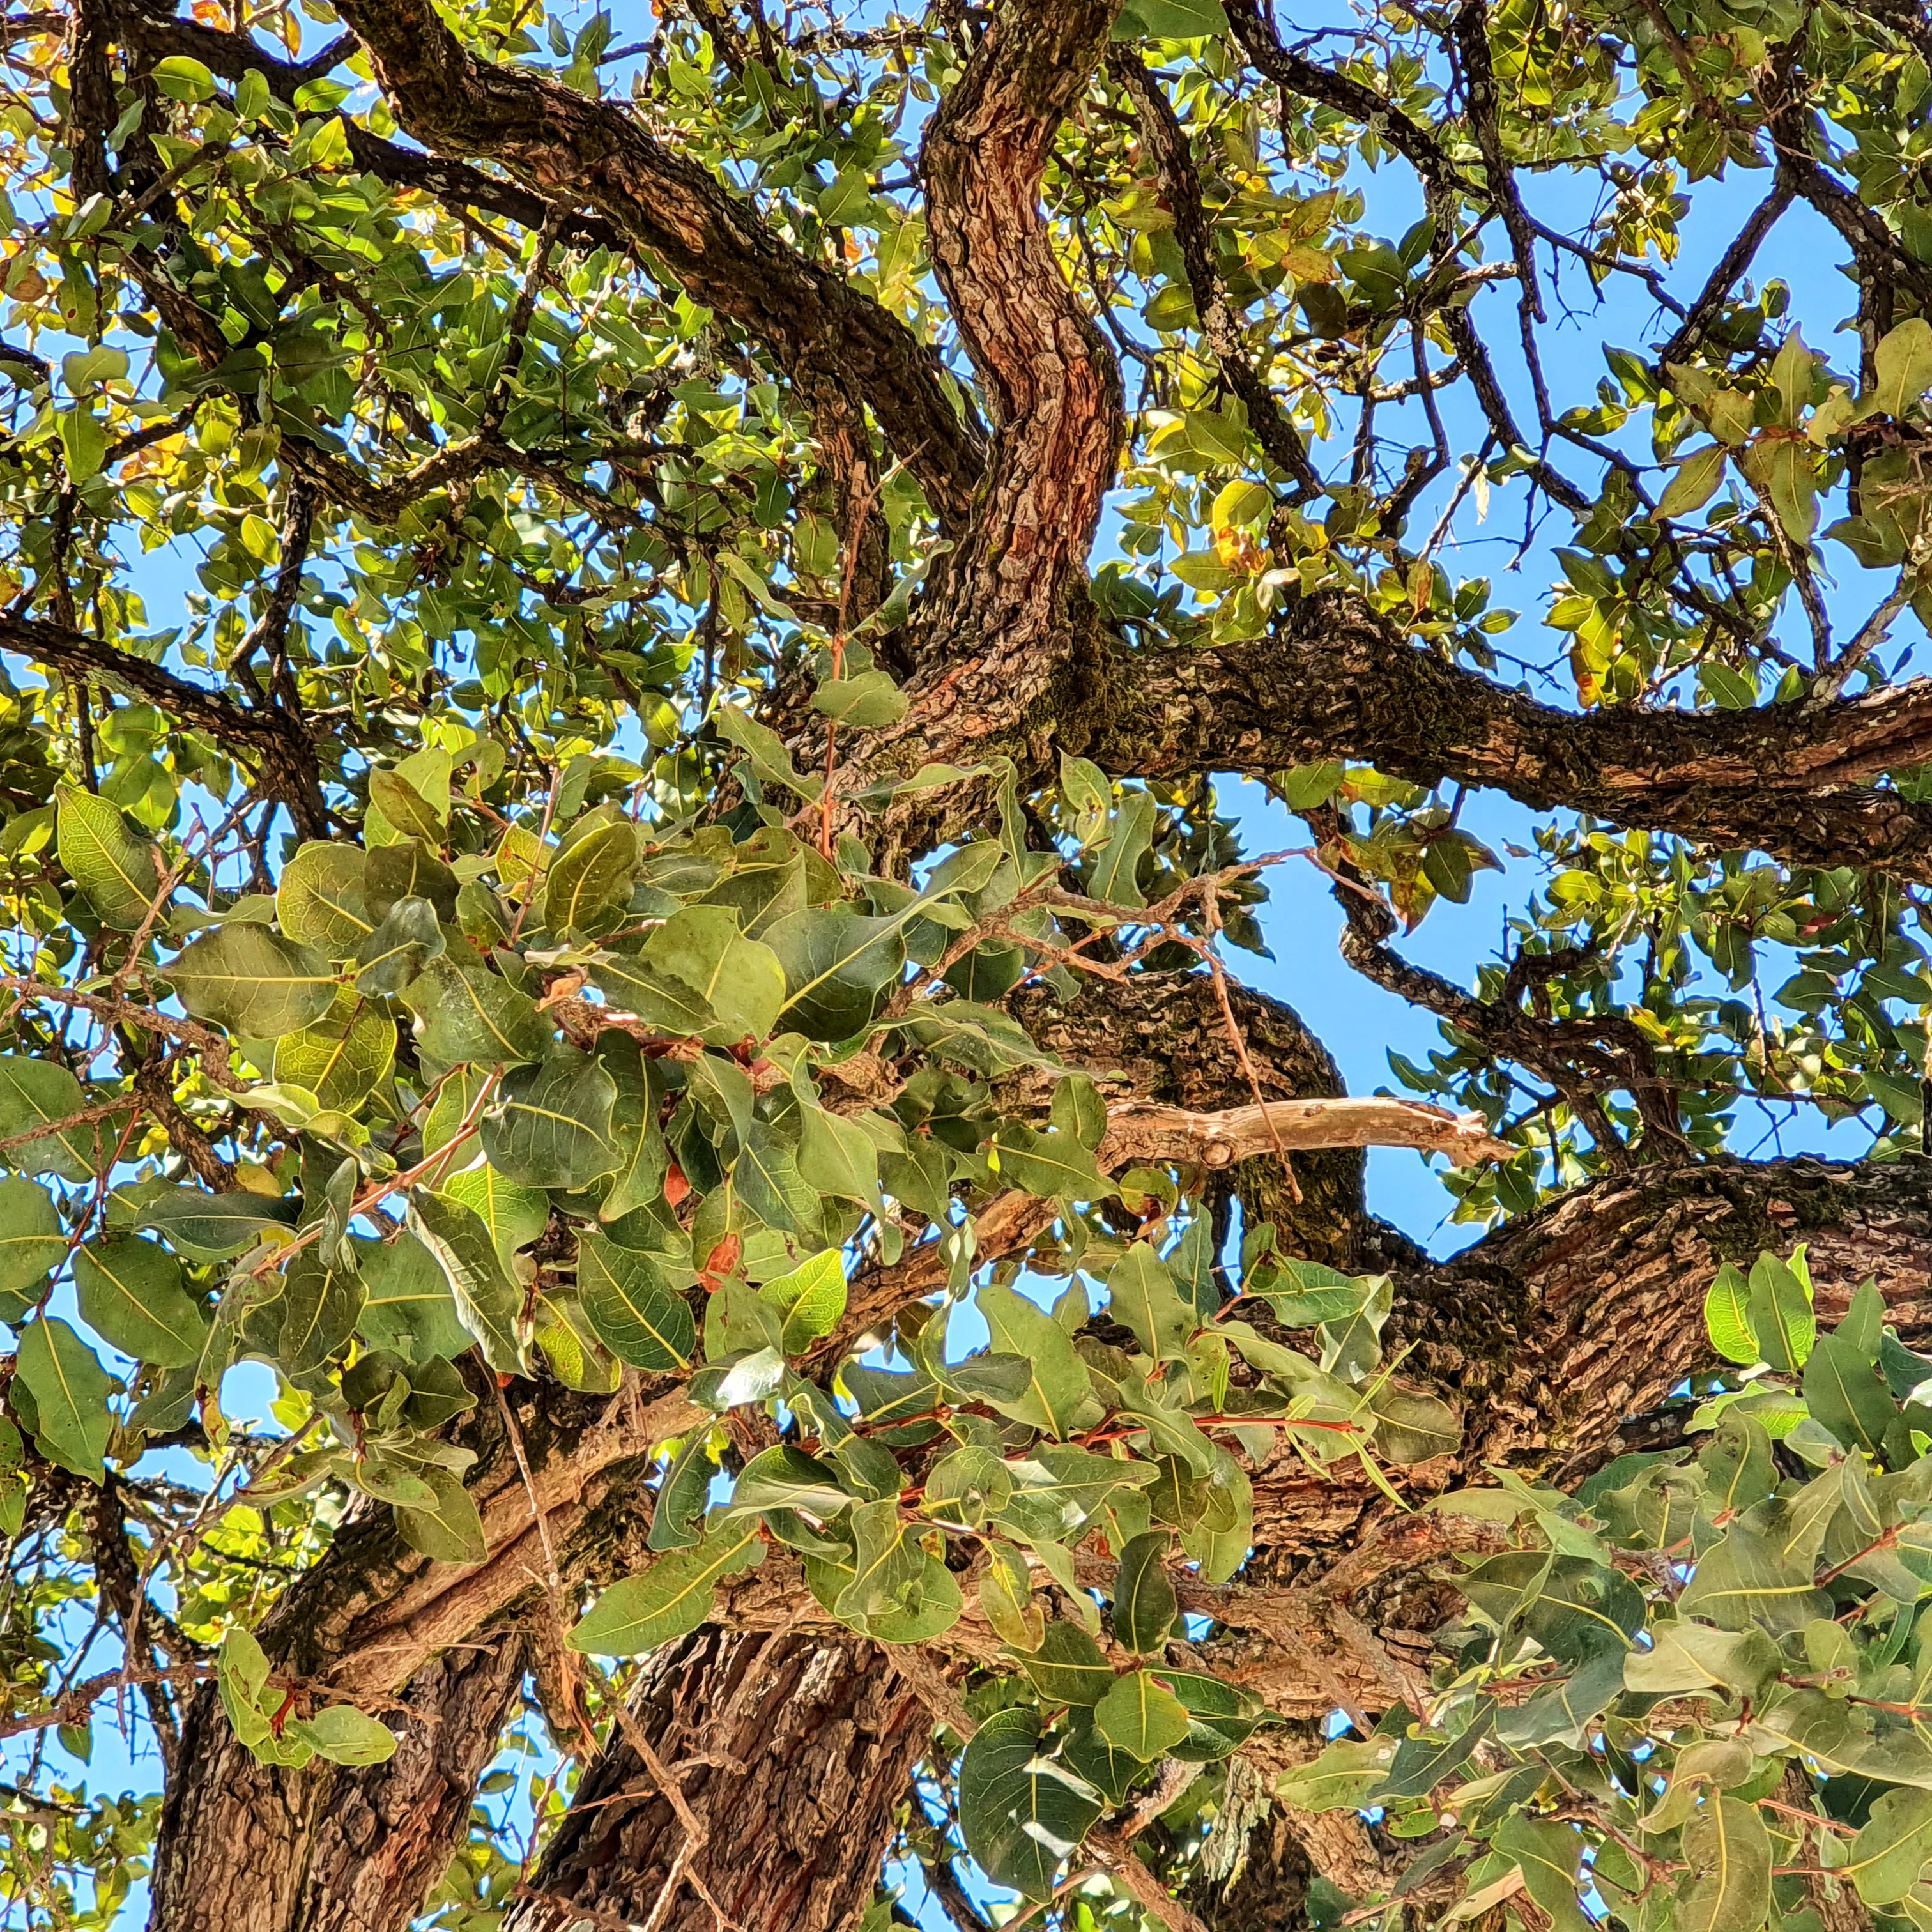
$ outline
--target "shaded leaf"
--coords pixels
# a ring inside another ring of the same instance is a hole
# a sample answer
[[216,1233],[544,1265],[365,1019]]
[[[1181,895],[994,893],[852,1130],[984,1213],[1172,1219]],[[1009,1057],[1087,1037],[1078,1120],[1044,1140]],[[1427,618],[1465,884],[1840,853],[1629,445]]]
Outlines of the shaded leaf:
[[722,1523],[712,1528],[694,1547],[664,1554],[643,1573],[610,1586],[566,1638],[571,1648],[610,1657],[638,1655],[700,1628],[712,1615],[716,1586],[758,1565],[765,1548],[756,1519]]
[[1101,1795],[1062,1759],[1042,1753],[1038,1719],[1030,1709],[1012,1708],[994,1712],[968,1742],[960,1770],[958,1792],[961,1823],[968,1852],[991,1879],[1037,1900],[1050,1898],[1062,1867],[1101,1814]]

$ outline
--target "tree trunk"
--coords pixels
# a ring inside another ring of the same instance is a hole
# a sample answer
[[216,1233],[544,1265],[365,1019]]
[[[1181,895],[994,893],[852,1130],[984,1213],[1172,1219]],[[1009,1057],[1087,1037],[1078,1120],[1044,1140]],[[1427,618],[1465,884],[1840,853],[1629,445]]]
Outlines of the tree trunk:
[[[315,1763],[298,1772],[262,1766],[235,1739],[212,1684],[203,1686],[188,1710],[176,1778],[170,1782],[152,1886],[150,1932],[392,1932],[410,1922],[445,1870],[466,1828],[476,1784],[496,1750],[502,1724],[526,1668],[523,1642],[512,1633],[449,1649],[420,1671],[404,1696],[397,1753],[386,1763],[352,1770]],[[219,1856],[184,1856],[184,1847],[219,1848]]]
[[[742,1634],[710,1628],[655,1653],[644,1666],[631,1706],[662,1760],[682,1775],[686,1799],[705,1836],[688,1868],[742,1932],[833,1932],[856,1920],[870,1899],[914,1762],[932,1730],[922,1705],[878,1647],[855,1637],[825,1640],[785,1634]],[[564,1932],[587,1921],[649,1924],[654,1932],[716,1932],[712,1911],[682,1874],[687,1834],[621,1731],[585,1775],[570,1814],[505,1921],[504,1932]]]

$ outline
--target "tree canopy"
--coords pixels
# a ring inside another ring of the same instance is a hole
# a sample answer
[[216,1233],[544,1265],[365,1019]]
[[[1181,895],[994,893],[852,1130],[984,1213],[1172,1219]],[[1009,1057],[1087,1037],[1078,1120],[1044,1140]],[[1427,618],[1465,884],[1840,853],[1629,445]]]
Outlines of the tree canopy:
[[[1923,1144],[1932,1070],[1932,688],[1904,670],[1932,619],[1932,20],[1916,0],[1392,0],[1292,21],[1259,0],[934,0],[926,10],[698,0],[601,10],[526,0],[74,0],[4,16],[0,366],[0,1268],[4,1923],[107,1928],[146,1886],[155,1932],[885,1927],[908,1915],[1134,1932],[1318,1924],[1688,1932],[1932,1925],[1932,1178]],[[1439,1022],[1440,1049],[1350,1097],[1321,1041],[1255,980],[1281,867],[1316,868],[1364,987]],[[1439,1262],[1366,1207],[1366,1148],[1436,1155],[1469,1247]],[[1418,964],[1408,935],[1457,916],[1481,872],[1503,873],[1510,916],[1472,985]],[[159,1792],[109,1791],[76,1767],[114,1729],[159,1762]],[[1226,779],[1258,780],[1306,833],[1267,851],[1227,804]],[[1817,270],[1796,289],[1756,266],[1796,232]],[[1478,837],[1485,794],[1510,802],[1526,843]],[[1764,1123],[1832,1156],[1762,1158]]]

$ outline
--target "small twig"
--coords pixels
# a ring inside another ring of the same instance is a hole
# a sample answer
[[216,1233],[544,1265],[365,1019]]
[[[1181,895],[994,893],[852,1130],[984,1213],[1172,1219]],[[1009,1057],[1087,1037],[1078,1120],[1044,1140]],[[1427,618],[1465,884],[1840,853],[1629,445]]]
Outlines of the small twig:
[[[741,1932],[737,1922],[725,1912],[692,1865],[696,1852],[708,1842],[708,1831],[691,1810],[676,1775],[663,1762],[643,1728],[625,1704],[616,1706],[616,1720],[623,1737],[646,1766],[684,1831],[686,1837],[660,1898],[660,1906],[674,1893],[680,1877],[686,1880],[713,1914],[716,1924]],[[647,1932],[655,1932],[656,1912],[647,1925]]]

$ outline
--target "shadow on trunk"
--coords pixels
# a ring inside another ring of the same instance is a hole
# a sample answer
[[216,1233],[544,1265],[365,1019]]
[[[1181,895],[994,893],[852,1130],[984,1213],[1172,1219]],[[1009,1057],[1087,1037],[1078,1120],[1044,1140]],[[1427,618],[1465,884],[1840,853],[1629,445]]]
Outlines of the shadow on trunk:
[[[742,1932],[830,1932],[856,1918],[870,1900],[915,1759],[932,1729],[922,1706],[878,1648],[859,1639],[833,1642],[782,1634],[732,1634],[710,1628],[662,1649],[645,1664],[631,1706],[665,1764],[682,1772],[686,1800],[706,1836],[690,1868]],[[585,1775],[570,1814],[506,1919],[503,1932],[562,1932],[588,1921],[649,1924],[655,1932],[716,1932],[712,1911],[680,1874],[674,1898],[662,1898],[685,1844],[682,1828],[632,1749],[619,1735]]]

